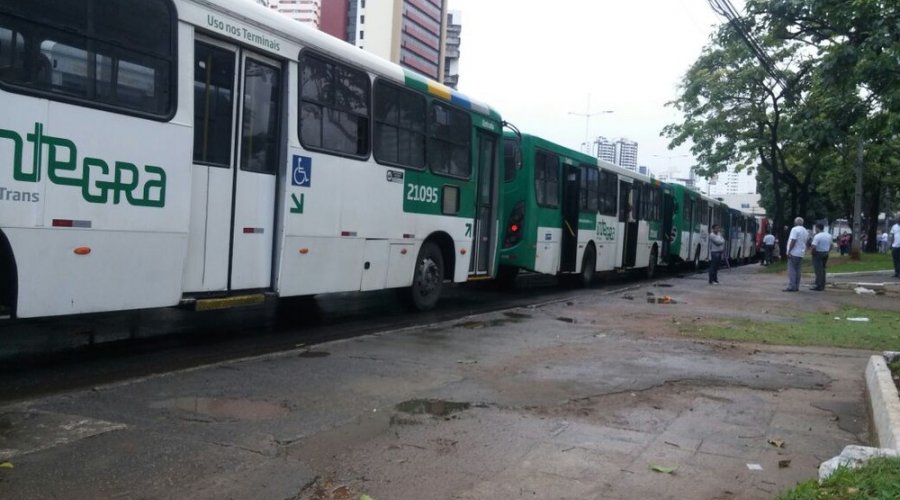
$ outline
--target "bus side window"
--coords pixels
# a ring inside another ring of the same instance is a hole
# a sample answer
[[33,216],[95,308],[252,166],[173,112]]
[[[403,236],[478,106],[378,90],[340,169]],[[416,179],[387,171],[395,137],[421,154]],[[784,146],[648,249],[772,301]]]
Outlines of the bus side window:
[[356,157],[365,157],[369,154],[370,92],[370,81],[367,73],[336,62],[321,56],[303,51],[300,57],[300,96],[299,131],[301,144],[306,148]]
[[424,96],[415,92],[377,79],[374,88],[374,135],[373,148],[376,161],[392,165],[420,170],[425,169],[426,134],[426,100]]
[[428,125],[428,134],[429,138],[426,156],[428,165],[434,173],[462,178],[469,178],[471,174],[471,140],[472,128],[470,115],[466,112],[454,108],[435,100],[431,104]]

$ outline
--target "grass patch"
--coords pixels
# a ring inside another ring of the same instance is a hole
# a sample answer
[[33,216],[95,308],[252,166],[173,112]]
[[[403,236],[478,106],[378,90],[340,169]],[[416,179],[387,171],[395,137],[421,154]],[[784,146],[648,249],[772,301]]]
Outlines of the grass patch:
[[[784,345],[838,347],[874,350],[900,350],[900,316],[895,312],[880,311],[868,309],[846,307],[837,312],[808,313],[795,317],[794,321],[786,322],[771,322],[740,320],[719,321],[715,320],[696,322],[681,325],[680,330],[682,334],[694,337]],[[846,321],[848,317],[852,318],[861,317],[869,318],[869,322],[858,322]]]
[[783,493],[777,498],[781,500],[812,500],[835,499],[895,499],[900,498],[900,458],[877,458],[856,469],[840,468],[820,485],[816,479],[800,483],[793,489]]
[[[832,273],[861,272],[893,270],[893,266],[891,254],[867,253],[861,254],[860,260],[852,260],[849,255],[842,256],[837,252],[832,252],[829,256],[825,272]],[[786,261],[778,261],[766,267],[765,272],[776,273],[786,271],[787,267]],[[804,257],[803,272],[808,273],[813,273],[811,255],[808,254]]]

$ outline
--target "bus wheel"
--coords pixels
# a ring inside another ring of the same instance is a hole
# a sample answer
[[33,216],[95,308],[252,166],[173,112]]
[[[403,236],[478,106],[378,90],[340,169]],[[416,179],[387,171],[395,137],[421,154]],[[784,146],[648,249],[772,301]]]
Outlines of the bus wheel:
[[700,271],[700,251],[699,246],[695,252],[695,253],[692,265],[692,267],[694,271]]
[[648,264],[647,271],[647,276],[650,280],[655,277],[657,272],[657,264],[658,256],[657,249],[654,247],[651,252]]
[[580,275],[580,281],[582,286],[590,286],[594,280],[596,272],[596,252],[593,246],[589,245],[585,251],[582,262],[582,267]]
[[412,286],[409,290],[411,303],[414,308],[421,311],[432,309],[436,304],[441,294],[444,277],[444,265],[441,251],[435,243],[429,241],[423,244],[416,261]]

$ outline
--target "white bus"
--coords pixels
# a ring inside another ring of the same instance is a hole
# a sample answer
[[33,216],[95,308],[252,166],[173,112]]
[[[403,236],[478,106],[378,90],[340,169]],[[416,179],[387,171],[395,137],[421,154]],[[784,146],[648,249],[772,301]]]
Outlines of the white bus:
[[501,119],[494,109],[247,0],[32,0],[0,3],[0,231],[0,316],[21,318],[194,304],[200,309],[261,301],[265,294],[283,296],[408,287],[414,306],[432,308],[445,280],[459,282],[492,275],[497,261],[496,245]]

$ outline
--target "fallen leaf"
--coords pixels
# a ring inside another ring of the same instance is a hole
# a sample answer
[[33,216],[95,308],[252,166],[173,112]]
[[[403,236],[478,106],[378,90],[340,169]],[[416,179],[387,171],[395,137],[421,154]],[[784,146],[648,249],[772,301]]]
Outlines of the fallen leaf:
[[676,469],[672,467],[663,466],[659,465],[651,464],[650,469],[656,472],[668,474],[673,474]]
[[780,460],[778,463],[779,468],[787,468],[790,466],[791,462],[791,460]]
[[768,439],[768,443],[774,446],[779,448],[783,448],[785,443],[783,439],[776,437],[774,438],[770,438]]
[[10,462],[2,462],[4,463],[0,463],[0,468],[5,469],[10,469],[14,468],[13,464]]

